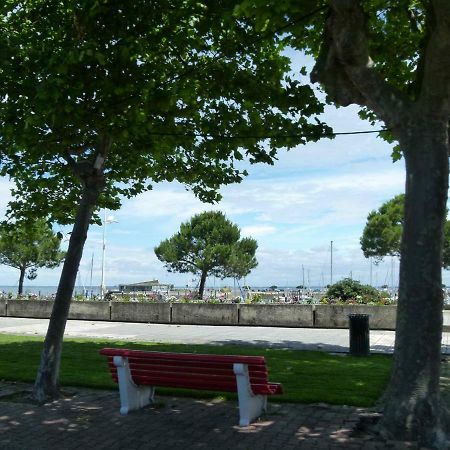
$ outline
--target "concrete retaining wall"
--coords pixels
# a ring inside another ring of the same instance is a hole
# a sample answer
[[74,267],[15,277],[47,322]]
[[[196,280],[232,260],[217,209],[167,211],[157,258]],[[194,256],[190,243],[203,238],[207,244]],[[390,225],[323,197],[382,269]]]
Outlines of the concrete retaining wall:
[[238,304],[202,304],[174,303],[172,306],[172,323],[181,324],[215,325],[238,325]]
[[170,323],[171,319],[171,305],[167,303],[131,303],[111,302],[111,320],[114,321],[136,322],[159,323]]
[[[348,314],[368,314],[370,329],[376,329],[395,330],[396,306],[336,305],[268,305],[246,304],[150,303],[116,302],[72,302],[68,319],[158,323],[213,325],[271,326],[294,327],[337,328],[349,328]],[[54,302],[39,300],[0,300],[0,316],[38,318],[49,318]],[[443,313],[444,325],[444,331],[450,331],[450,309],[444,309]]]
[[392,306],[340,305],[315,305],[315,315],[314,326],[318,328],[349,328],[349,323],[348,314],[369,314],[369,323],[370,329],[376,329],[395,330],[396,312],[396,306]]
[[450,307],[449,309],[445,309],[443,312],[443,330],[446,331],[450,331]]
[[68,319],[92,320],[109,321],[110,319],[110,309],[109,302],[89,301],[75,301],[71,302]]
[[7,307],[7,317],[16,317],[39,318],[49,318],[51,314],[53,303],[52,301],[34,300],[8,300]]
[[298,327],[313,327],[313,305],[240,305],[239,310],[239,325],[273,326]]

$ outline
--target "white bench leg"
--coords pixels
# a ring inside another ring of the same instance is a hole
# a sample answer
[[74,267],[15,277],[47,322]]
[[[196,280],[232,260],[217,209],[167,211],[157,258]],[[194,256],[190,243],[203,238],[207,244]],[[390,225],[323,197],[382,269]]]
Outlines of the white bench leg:
[[236,377],[238,393],[239,411],[240,415],[239,426],[248,426],[252,420],[260,416],[267,407],[267,396],[263,395],[256,395],[252,393],[248,371],[248,366],[245,364],[239,364],[235,363],[233,367]]
[[120,356],[113,356],[113,362],[117,369],[120,398],[121,405],[120,410],[121,414],[125,415],[130,411],[142,408],[153,401],[155,389],[153,386],[138,386],[133,382],[128,361],[128,358]]

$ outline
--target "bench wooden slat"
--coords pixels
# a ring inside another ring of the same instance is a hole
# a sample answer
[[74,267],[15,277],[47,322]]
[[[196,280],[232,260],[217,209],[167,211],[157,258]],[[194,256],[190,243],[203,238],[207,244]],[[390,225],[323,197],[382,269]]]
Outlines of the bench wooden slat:
[[[147,374],[151,376],[154,374],[159,375],[159,374],[170,377],[174,378],[178,377],[181,378],[194,378],[210,377],[235,380],[235,374],[227,372],[223,373],[217,372],[213,373],[205,371],[187,372],[186,371],[158,370],[158,368],[153,368],[155,369],[147,370],[131,369],[132,377],[134,378],[137,376],[143,376]],[[250,375],[250,380],[251,384],[259,384],[268,383],[267,377],[263,376],[254,376]],[[110,368],[111,373],[115,375],[116,371],[115,368]]]
[[[232,392],[236,392],[236,382],[227,384],[228,383],[214,384],[212,383],[207,385],[203,382],[199,387],[199,383],[190,383],[178,382],[171,379],[170,381],[164,377],[152,377],[138,376],[133,378],[137,384],[149,385],[154,384],[163,387],[169,387],[190,389]],[[260,384],[256,383],[252,383],[252,390],[254,394],[261,395],[278,395],[283,393],[283,389],[282,384],[278,383]],[[117,374],[112,374],[112,378],[117,384],[118,378]]]
[[189,383],[194,380],[194,381],[205,382],[215,382],[219,384],[222,382],[226,383],[231,381],[235,383],[235,377],[213,374],[212,375],[183,373],[171,372],[160,372],[154,371],[152,372],[132,372],[133,379],[138,379],[155,378],[171,380],[180,380]]
[[[162,371],[159,367],[141,368],[135,368],[131,367],[131,372],[133,376],[136,375],[150,374],[154,373],[159,374],[165,374],[174,376],[185,377],[191,377],[193,376],[198,377],[209,376],[226,378],[235,379],[235,373],[228,371],[214,371],[200,370],[194,371],[178,370],[175,368],[168,368]],[[257,382],[261,383],[268,382],[267,378],[264,374],[262,375],[250,373],[250,382]]]
[[227,355],[204,354],[188,353],[181,353],[159,352],[136,350],[105,348],[100,350],[100,354],[107,356],[121,356],[129,358],[139,358],[144,359],[159,360],[192,361],[204,362],[209,363],[213,362],[217,363],[221,362],[225,363],[260,364],[265,365],[265,358],[262,356]]
[[236,392],[237,387],[235,380],[231,380],[200,378],[188,378],[184,379],[177,377],[160,377],[156,376],[133,376],[133,379],[136,384],[151,385],[166,387],[176,387],[189,389],[208,390],[214,390],[230,392]]
[[[172,364],[168,364],[160,365],[155,363],[147,364],[149,363],[144,364],[134,363],[130,362],[130,369],[132,373],[145,372],[171,373],[190,374],[208,374],[222,376],[228,376],[234,379],[235,375],[231,365],[207,367],[204,366],[196,367],[189,365],[176,366]],[[253,380],[268,381],[267,371],[262,369],[259,366],[255,368],[249,367],[250,378]],[[112,358],[109,362],[109,367],[111,371],[116,371]]]
[[[146,360],[130,358],[128,359],[130,366],[143,368],[152,366],[164,368],[165,367],[179,367],[188,370],[208,370],[212,371],[217,370],[232,370],[232,363],[210,363],[210,364],[202,362],[198,364],[185,362],[186,361],[174,361],[166,360],[162,361],[156,360]],[[260,365],[248,364],[249,370],[267,374],[267,367],[264,365]],[[108,356],[110,364],[113,364],[113,358]]]
[[283,393],[283,387],[281,383],[276,383],[260,384],[262,385],[252,383],[252,390],[254,394],[265,395],[278,395]]
[[[162,367],[168,366],[185,368],[188,371],[191,366],[194,370],[198,368],[203,368],[211,370],[226,370],[232,367],[233,362],[221,363],[208,363],[201,361],[184,361],[166,360],[142,359],[128,358],[128,362],[133,365],[145,367],[146,365],[150,365]],[[251,370],[263,372],[267,373],[267,367],[262,364],[247,364]]]

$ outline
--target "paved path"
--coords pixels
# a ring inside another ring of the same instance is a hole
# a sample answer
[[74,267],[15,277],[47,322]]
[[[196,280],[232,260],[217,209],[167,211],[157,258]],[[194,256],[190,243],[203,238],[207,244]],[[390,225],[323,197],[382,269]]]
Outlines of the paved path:
[[[266,347],[281,347],[288,348],[322,350],[329,352],[348,352],[349,344],[349,329],[282,328],[270,327],[216,326],[174,325],[137,323],[110,322],[69,320],[66,327],[66,336],[73,337],[92,337],[109,339],[140,340],[151,342],[157,342],[211,344],[241,344],[258,345]],[[45,335],[48,324],[48,319],[33,319],[0,317],[0,332],[12,334]],[[390,353],[394,350],[394,331],[370,330],[370,347],[372,352]],[[450,355],[450,332],[443,333],[442,352]]]
[[352,431],[362,416],[371,417],[377,415],[364,409],[350,407],[319,405],[270,404],[270,411],[259,420],[246,427],[237,427],[238,413],[236,402],[217,399],[203,400],[167,397],[159,397],[156,405],[133,412],[126,416],[120,416],[117,392],[82,389],[72,389],[72,396],[40,407],[27,403],[25,399],[16,398],[16,402],[6,401],[5,395],[29,388],[25,385],[0,383],[0,450],[52,450],[56,449],[73,450],[89,449],[98,450],[118,450],[157,449],[161,450],[210,449],[272,450],[315,449],[319,450],[340,449],[367,449],[371,450],[417,448],[412,443],[384,441],[372,435],[356,434]]

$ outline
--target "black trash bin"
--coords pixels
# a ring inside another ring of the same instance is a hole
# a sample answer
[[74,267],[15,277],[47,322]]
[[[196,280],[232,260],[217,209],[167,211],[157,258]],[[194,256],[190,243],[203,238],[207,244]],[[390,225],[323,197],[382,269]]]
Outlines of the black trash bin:
[[370,352],[369,327],[369,315],[365,314],[349,314],[350,348],[350,355],[355,356],[368,356]]

